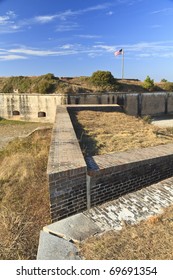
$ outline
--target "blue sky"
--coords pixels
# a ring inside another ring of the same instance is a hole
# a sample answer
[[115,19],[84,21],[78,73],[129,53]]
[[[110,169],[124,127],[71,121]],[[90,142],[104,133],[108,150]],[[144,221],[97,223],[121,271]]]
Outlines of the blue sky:
[[114,52],[122,48],[124,49],[124,78],[137,78],[143,81],[148,75],[157,82],[164,78],[173,82],[173,0],[92,0],[15,0],[0,0],[0,76],[8,76],[27,75],[31,76],[52,73],[56,76],[90,76],[94,71],[101,70],[111,71],[116,78],[121,78],[122,60],[122,55],[115,57]]

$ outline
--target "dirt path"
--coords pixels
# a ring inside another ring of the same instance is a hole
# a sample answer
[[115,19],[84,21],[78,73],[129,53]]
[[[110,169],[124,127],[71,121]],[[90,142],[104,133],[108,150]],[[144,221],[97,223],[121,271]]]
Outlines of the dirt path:
[[19,137],[25,137],[33,131],[37,129],[42,128],[52,127],[52,124],[46,123],[34,123],[18,122],[4,121],[0,121],[0,150],[2,149],[12,140]]

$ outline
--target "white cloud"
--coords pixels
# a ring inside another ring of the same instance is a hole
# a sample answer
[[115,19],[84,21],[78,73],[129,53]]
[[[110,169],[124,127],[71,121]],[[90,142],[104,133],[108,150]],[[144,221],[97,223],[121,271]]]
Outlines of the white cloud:
[[106,15],[111,16],[115,13],[114,12],[110,11],[106,13]]
[[156,28],[160,28],[162,26],[159,24],[154,24],[156,25],[151,25],[151,28],[155,29]]
[[86,13],[100,10],[104,10],[108,8],[110,5],[110,3],[106,3],[98,5],[89,7],[84,9],[76,10],[69,10],[71,9],[62,12],[51,15],[46,15],[38,16],[34,18],[34,21],[41,23],[47,23],[52,21],[56,19],[63,20],[63,21],[68,19],[69,18],[79,15],[82,15]]
[[57,54],[57,52],[48,50],[37,50],[33,49],[22,48],[18,49],[11,49],[7,52],[14,53],[18,53],[27,55],[38,56],[46,56],[53,55]]
[[45,57],[50,56],[56,56],[69,55],[76,54],[77,52],[77,50],[75,50],[75,47],[68,48],[67,45],[64,48],[64,44],[61,48],[60,46],[58,50],[46,50],[30,48],[25,47],[23,48],[19,48],[7,50],[6,51],[9,55],[9,53],[14,55],[15,54],[26,55],[27,57],[34,56],[42,57],[45,56]]
[[126,57],[137,57],[141,58],[152,57],[166,57],[164,58],[171,57],[172,59],[173,49],[173,41],[169,40],[171,41],[166,41],[146,42],[140,42],[135,44],[117,45],[106,45],[102,44],[94,45],[93,48],[98,52],[102,52],[112,53],[116,50],[123,48],[125,53]]
[[27,57],[18,55],[10,55],[6,54],[8,55],[0,55],[0,60],[3,61],[1,60],[6,61],[16,60],[23,59],[27,59]]
[[44,16],[39,16],[35,17],[35,21],[41,23],[47,23],[53,21],[56,17],[56,15],[46,15]]
[[79,35],[75,35],[75,37],[77,37],[87,39],[97,39],[102,37],[99,35],[95,35],[85,34],[81,34]]
[[79,25],[76,23],[71,23],[71,25],[68,21],[68,23],[62,24],[60,24],[57,26],[55,31],[58,32],[65,32],[75,30],[79,28]]
[[173,8],[165,8],[160,10],[156,10],[152,12],[150,13],[152,14],[163,14],[168,15],[173,13]]

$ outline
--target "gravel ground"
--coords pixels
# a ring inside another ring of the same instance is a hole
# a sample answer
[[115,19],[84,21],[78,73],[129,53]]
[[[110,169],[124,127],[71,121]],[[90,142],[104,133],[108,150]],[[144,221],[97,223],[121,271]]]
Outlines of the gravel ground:
[[16,138],[21,137],[25,137],[37,129],[42,128],[52,127],[52,125],[47,123],[30,123],[12,124],[1,124],[0,122],[0,149],[2,149],[11,141]]

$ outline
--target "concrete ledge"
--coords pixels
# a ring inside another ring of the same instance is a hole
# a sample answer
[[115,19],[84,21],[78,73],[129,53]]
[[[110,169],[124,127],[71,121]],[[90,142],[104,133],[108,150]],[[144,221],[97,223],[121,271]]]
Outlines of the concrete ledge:
[[80,260],[80,256],[79,258],[78,253],[77,247],[73,244],[61,238],[59,238],[56,236],[54,236],[43,231],[41,231],[40,234],[39,244],[37,256],[37,260]]
[[67,240],[71,240],[79,242],[84,240],[89,237],[102,232],[102,231],[97,225],[84,215],[85,214],[80,213],[70,217],[54,223],[44,227],[43,230],[46,232],[54,234]]

